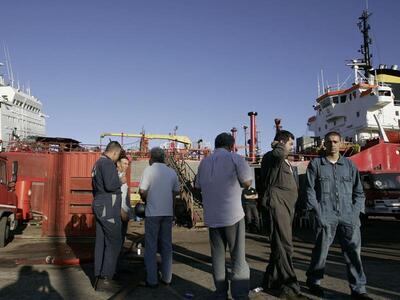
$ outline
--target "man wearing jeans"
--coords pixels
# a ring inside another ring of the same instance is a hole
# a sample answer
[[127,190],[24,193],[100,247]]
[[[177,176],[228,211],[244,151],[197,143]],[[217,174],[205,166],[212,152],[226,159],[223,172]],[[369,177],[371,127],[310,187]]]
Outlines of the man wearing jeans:
[[225,260],[226,246],[228,245],[231,258],[231,270],[232,274],[231,283],[231,294],[234,299],[248,299],[250,274],[248,265],[245,259],[245,227],[244,214],[241,201],[242,187],[247,188],[251,186],[252,178],[251,170],[245,159],[235,153],[231,153],[234,143],[234,139],[229,133],[222,133],[215,138],[215,149],[213,153],[201,161],[196,178],[195,187],[201,191],[203,201],[204,215],[205,222],[209,229],[209,234],[211,250],[214,283],[216,288],[215,295],[215,299],[227,299],[229,286],[226,274],[226,265]]
[[157,147],[150,150],[150,165],[144,170],[139,189],[140,194],[143,200],[146,204],[145,215],[145,252],[144,257],[147,276],[144,285],[152,288],[157,287],[158,283],[157,260],[156,255],[159,247],[161,251],[161,282],[166,285],[171,284],[172,274],[172,230],[173,208],[173,203],[175,196],[179,191],[179,185],[178,178],[174,170],[165,165],[165,153],[161,148]]
[[326,154],[313,160],[309,165],[307,171],[307,203],[308,209],[313,210],[316,216],[317,226],[316,241],[307,275],[307,285],[312,293],[323,298],[324,292],[320,285],[323,276],[329,248],[336,234],[339,240],[346,263],[348,279],[353,299],[373,299],[367,295],[366,286],[366,279],[361,260],[361,250],[360,213],[364,213],[365,199],[359,173],[354,164],[348,159],[340,155],[341,135],[336,132],[329,132],[325,137]]

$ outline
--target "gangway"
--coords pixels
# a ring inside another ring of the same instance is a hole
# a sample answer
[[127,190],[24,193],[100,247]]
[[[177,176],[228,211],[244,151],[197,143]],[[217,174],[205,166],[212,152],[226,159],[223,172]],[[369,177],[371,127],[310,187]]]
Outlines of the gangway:
[[[201,200],[199,195],[195,192],[194,188],[195,172],[191,167],[186,161],[182,155],[172,153],[167,156],[167,165],[174,169],[178,176],[180,184],[180,203],[178,203],[174,210],[178,212],[177,214],[186,216],[186,218],[190,217],[190,220],[187,220],[190,227],[204,227],[203,212],[203,208]],[[183,207],[179,207],[180,204]]]

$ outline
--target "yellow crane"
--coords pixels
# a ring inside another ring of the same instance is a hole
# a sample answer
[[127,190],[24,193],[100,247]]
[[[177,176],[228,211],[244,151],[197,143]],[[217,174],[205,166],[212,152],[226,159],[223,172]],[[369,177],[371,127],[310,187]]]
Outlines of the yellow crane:
[[188,136],[176,135],[151,134],[147,134],[143,133],[139,134],[119,133],[102,133],[100,136],[100,145],[102,140],[105,137],[120,137],[123,142],[123,137],[132,138],[140,138],[141,140],[141,151],[145,150],[145,148],[147,148],[149,138],[150,139],[157,139],[173,141],[178,142],[184,144],[187,149],[191,149],[192,143],[189,137]]

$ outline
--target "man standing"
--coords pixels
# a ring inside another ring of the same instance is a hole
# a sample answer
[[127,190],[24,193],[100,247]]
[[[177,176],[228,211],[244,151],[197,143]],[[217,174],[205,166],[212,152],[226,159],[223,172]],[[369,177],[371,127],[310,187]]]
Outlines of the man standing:
[[203,201],[204,215],[205,222],[209,229],[209,234],[211,250],[213,273],[213,277],[216,289],[215,294],[215,299],[227,299],[229,286],[226,274],[226,264],[225,260],[226,246],[228,245],[231,257],[232,273],[231,293],[234,299],[248,299],[249,287],[249,267],[245,259],[245,227],[244,214],[241,201],[242,187],[246,188],[250,187],[252,180],[251,170],[247,162],[240,155],[231,152],[234,144],[234,139],[229,133],[220,133],[215,140],[215,149],[213,153],[201,161],[196,178],[195,187],[201,191]]
[[253,188],[249,188],[249,189],[243,191],[242,199],[244,211],[245,213],[246,229],[248,232],[255,233],[259,233],[260,229],[260,225],[258,209],[258,195],[257,191]]
[[292,232],[292,225],[298,193],[298,189],[291,165],[287,158],[293,148],[294,136],[289,131],[281,130],[277,132],[272,145],[272,150],[264,155],[261,164],[261,181],[264,186],[264,195],[262,201],[262,205],[267,211],[269,215],[271,248],[270,260],[265,272],[263,286],[267,289],[279,290],[280,297],[287,299],[306,299],[301,295],[299,286],[292,262],[293,251]]
[[[104,153],[97,161],[94,166],[92,172],[92,184],[94,199],[92,206],[96,221],[95,263],[94,271],[96,280],[93,288],[97,289],[99,280],[102,279],[103,286],[109,288],[113,286],[112,279],[114,275],[121,246],[121,183],[115,163],[118,159],[122,148],[118,142],[113,141],[108,144]],[[124,182],[124,177],[121,182]]]
[[122,183],[122,181],[126,181],[126,172],[129,167],[129,160],[125,152],[122,152],[118,160],[116,166],[117,164],[118,175],[121,180],[121,196],[122,194],[121,201],[121,206],[122,236],[122,247],[123,247],[128,227],[128,223],[131,218],[133,214],[131,205],[130,201],[129,188],[127,182]]
[[[161,251],[161,282],[166,285],[171,284],[172,274],[172,233],[173,205],[175,197],[180,188],[177,175],[174,170],[165,165],[165,153],[160,147],[151,148],[150,155],[150,165],[145,169],[140,183],[139,190],[142,200],[146,203],[145,216],[145,251],[144,258],[147,275],[144,285],[153,288],[157,287],[158,283],[157,260],[156,255],[159,247]],[[160,241],[160,247],[157,246]]]
[[334,239],[336,232],[345,258],[352,299],[371,299],[366,292],[366,277],[363,270],[360,253],[361,251],[360,214],[364,212],[365,200],[358,170],[350,160],[340,155],[341,135],[336,132],[329,132],[325,137],[326,154],[313,160],[309,165],[307,171],[307,207],[315,213],[317,222],[316,237],[316,243],[312,253],[312,259],[307,274],[307,285],[312,293],[322,297],[324,292],[320,286],[320,282],[323,276],[329,248]]

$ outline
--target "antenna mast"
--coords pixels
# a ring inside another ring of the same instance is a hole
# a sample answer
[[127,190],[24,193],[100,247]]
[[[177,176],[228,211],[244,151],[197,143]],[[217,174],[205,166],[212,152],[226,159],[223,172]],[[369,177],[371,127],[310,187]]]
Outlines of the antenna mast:
[[365,65],[360,67],[365,70],[364,71],[365,77],[368,78],[368,72],[372,67],[372,55],[370,52],[369,44],[370,45],[372,44],[372,40],[369,36],[369,31],[371,28],[368,22],[369,18],[372,14],[368,12],[368,1],[367,3],[367,9],[363,11],[362,15],[359,18],[360,22],[358,22],[358,26],[360,30],[363,35],[363,45],[361,45],[359,52],[364,55],[364,57],[363,61]]

